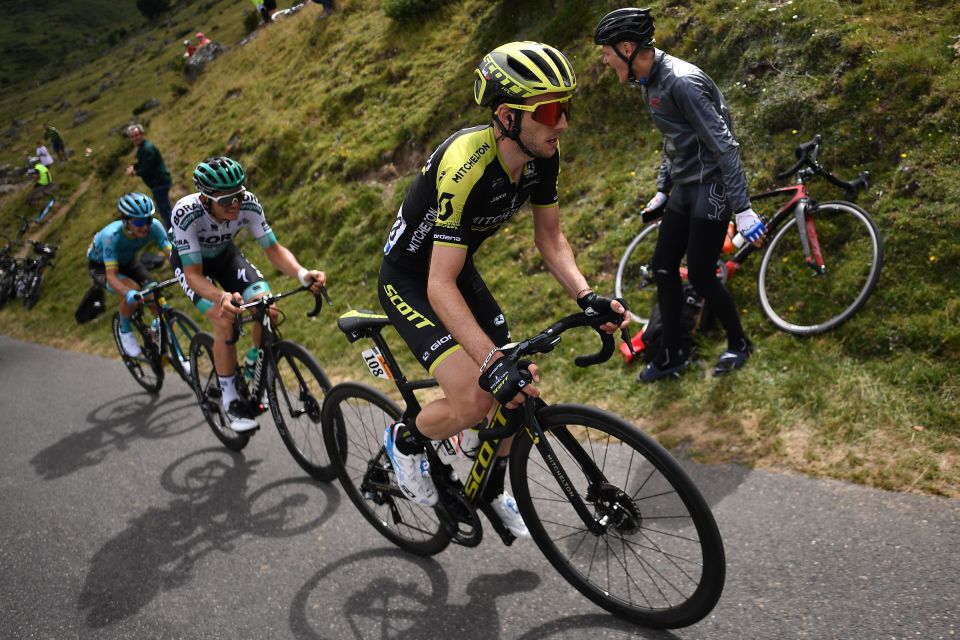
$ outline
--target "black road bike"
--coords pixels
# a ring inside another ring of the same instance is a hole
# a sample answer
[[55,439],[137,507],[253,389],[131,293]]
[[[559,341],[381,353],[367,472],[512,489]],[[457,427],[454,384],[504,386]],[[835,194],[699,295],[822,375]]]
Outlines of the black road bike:
[[[463,482],[454,468],[441,461],[433,447],[427,447],[431,473],[440,497],[436,507],[422,507],[407,499],[400,489],[383,442],[384,430],[399,419],[413,417],[421,410],[414,391],[437,385],[434,379],[407,381],[380,331],[391,323],[385,315],[353,310],[340,317],[337,324],[351,342],[368,337],[377,345],[362,354],[374,376],[393,379],[405,404],[403,409],[379,390],[347,381],[329,390],[323,406],[323,436],[345,492],[363,515],[382,535],[406,551],[426,557],[441,552],[451,542],[469,547],[478,545],[483,537],[478,511],[483,513],[507,546],[515,540],[490,506],[481,500],[502,441],[514,435],[509,458],[510,479],[517,505],[534,541],[558,572],[587,598],[619,617],[650,627],[669,628],[693,624],[711,612],[721,595],[725,577],[725,556],[720,534],[707,502],[676,460],[657,442],[624,419],[597,408],[572,404],[551,405],[530,399],[514,412],[500,407],[480,434],[481,446]],[[554,350],[563,332],[574,327],[597,326],[605,320],[580,313],[566,317],[532,338],[501,348],[506,357],[514,360]],[[582,367],[606,361],[614,351],[614,337],[601,332],[603,347],[599,353],[574,359]]]
[[18,263],[13,253],[15,248],[14,243],[8,240],[7,244],[0,251],[0,309],[4,306],[8,300],[15,296],[15,284],[18,267]]
[[[149,393],[159,393],[164,381],[164,362],[168,361],[180,377],[192,386],[189,361],[189,346],[194,336],[199,332],[199,328],[192,318],[185,313],[170,307],[163,294],[163,290],[178,283],[177,277],[162,281],[148,284],[140,292],[137,297],[140,302],[130,319],[131,327],[141,347],[141,355],[136,357],[127,355],[120,341],[120,312],[115,313],[112,322],[112,331],[121,359],[135,381]],[[149,306],[156,321],[149,319],[143,308]]]
[[[883,242],[876,224],[869,213],[854,203],[860,191],[868,187],[869,172],[864,172],[850,182],[837,178],[817,161],[823,138],[818,134],[814,139],[799,146],[795,152],[797,161],[791,168],[777,175],[777,180],[796,176],[796,184],[750,196],[752,201],[773,198],[789,198],[767,222],[768,234],[765,250],[746,243],[729,258],[720,260],[716,274],[725,282],[754,252],[763,251],[758,278],[759,302],[765,314],[778,329],[796,335],[813,335],[831,330],[848,320],[862,308],[876,287],[883,262]],[[616,296],[628,298],[634,305],[633,319],[643,324],[649,319],[639,314],[649,312],[656,300],[656,285],[651,264],[661,225],[659,219],[645,227],[629,244],[618,265],[615,283]],[[818,176],[843,189],[849,201],[817,201],[811,197],[806,183]],[[685,277],[685,267],[681,267],[681,275]]]
[[23,304],[26,309],[33,309],[41,293],[45,277],[45,271],[47,267],[53,267],[53,261],[60,246],[47,244],[34,240],[27,241],[33,246],[35,257],[25,257],[17,270],[15,287],[17,297],[21,298]]
[[[240,306],[252,314],[238,314],[230,344],[235,344],[241,334],[241,323],[256,322],[262,326],[261,343],[249,387],[238,365],[236,378],[240,397],[246,404],[250,415],[258,416],[269,408],[283,442],[297,463],[315,480],[332,480],[336,472],[327,457],[320,428],[320,411],[325,396],[331,385],[324,371],[307,349],[295,342],[283,339],[277,329],[283,320],[283,313],[278,308],[279,320],[275,323],[271,317],[270,308],[283,297],[310,290],[303,286],[288,292],[272,294]],[[212,334],[200,331],[190,344],[190,360],[193,373],[193,387],[205,419],[223,445],[234,451],[242,450],[249,442],[251,432],[238,433],[232,430],[222,404],[222,391],[214,363]],[[327,293],[324,288],[321,295],[315,296],[315,307],[306,316],[318,316]]]

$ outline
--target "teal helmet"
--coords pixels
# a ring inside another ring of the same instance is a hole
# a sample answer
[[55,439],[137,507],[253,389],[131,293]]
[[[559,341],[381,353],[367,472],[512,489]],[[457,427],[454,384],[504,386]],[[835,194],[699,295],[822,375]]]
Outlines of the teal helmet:
[[193,174],[193,181],[195,186],[200,193],[207,196],[214,195],[218,192],[226,192],[235,191],[244,185],[246,177],[242,166],[233,159],[222,156],[206,158],[195,167]]
[[149,218],[154,215],[155,207],[153,200],[145,194],[140,192],[132,192],[124,195],[119,198],[117,202],[117,207],[119,211],[124,218],[137,218],[142,219]]

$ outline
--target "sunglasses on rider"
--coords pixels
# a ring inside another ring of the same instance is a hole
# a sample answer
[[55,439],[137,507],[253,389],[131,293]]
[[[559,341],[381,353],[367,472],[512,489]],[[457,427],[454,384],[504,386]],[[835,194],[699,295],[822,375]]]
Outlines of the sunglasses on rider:
[[569,121],[571,106],[570,102],[573,96],[566,96],[566,97],[534,103],[530,105],[520,104],[505,104],[511,108],[531,112],[533,120],[550,127],[555,127],[562,116],[566,116]]
[[209,196],[210,200],[215,203],[224,208],[229,208],[242,201],[245,188],[241,187],[238,191],[222,196]]
[[130,223],[135,227],[141,228],[150,225],[152,221],[152,218],[136,218],[128,217],[123,219]]

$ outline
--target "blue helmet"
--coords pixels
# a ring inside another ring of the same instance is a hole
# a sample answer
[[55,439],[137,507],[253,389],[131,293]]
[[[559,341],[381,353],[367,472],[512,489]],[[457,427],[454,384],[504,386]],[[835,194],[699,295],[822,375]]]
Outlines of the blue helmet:
[[154,214],[155,208],[153,200],[145,194],[140,192],[134,192],[123,195],[117,200],[117,208],[124,218],[149,218]]

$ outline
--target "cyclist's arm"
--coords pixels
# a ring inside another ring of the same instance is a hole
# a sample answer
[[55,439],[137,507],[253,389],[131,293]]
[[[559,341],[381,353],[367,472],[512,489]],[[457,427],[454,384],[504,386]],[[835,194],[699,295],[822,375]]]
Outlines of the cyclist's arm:
[[323,271],[310,270],[306,270],[297,260],[291,251],[281,244],[277,242],[264,249],[268,258],[275,267],[287,276],[300,280],[300,271],[303,269],[309,277],[311,282],[318,282],[323,286],[326,282],[326,275]]
[[[554,205],[547,207],[534,207],[535,242],[549,271],[575,300],[594,290],[589,285],[576,263],[573,252],[560,227],[558,206]],[[630,318],[625,318],[621,325],[606,323],[600,327],[605,331],[612,332],[621,326],[626,326]],[[614,312],[622,314],[626,311],[619,302],[615,301],[611,304]]]
[[427,288],[428,298],[432,307],[436,312],[444,326],[448,328],[453,336],[464,350],[477,364],[481,365],[493,348],[500,345],[495,345],[480,327],[457,286],[457,279],[466,261],[467,253],[465,248],[440,245],[435,244],[432,251]]
[[119,276],[119,271],[117,266],[114,262],[113,264],[105,264],[105,275],[107,282],[113,291],[123,299],[128,291],[138,289],[134,281],[127,279],[121,279]]
[[661,152],[662,159],[658,172],[656,184],[656,190],[669,195],[673,185],[670,173],[671,169],[671,161],[665,152],[666,146],[665,141]]

